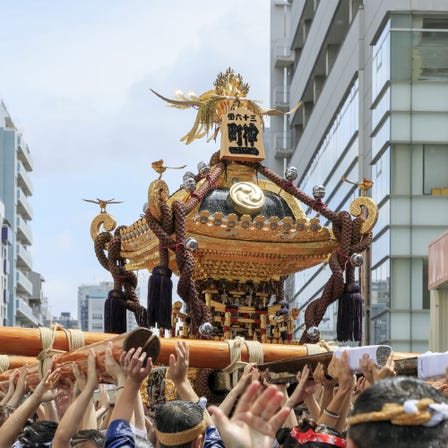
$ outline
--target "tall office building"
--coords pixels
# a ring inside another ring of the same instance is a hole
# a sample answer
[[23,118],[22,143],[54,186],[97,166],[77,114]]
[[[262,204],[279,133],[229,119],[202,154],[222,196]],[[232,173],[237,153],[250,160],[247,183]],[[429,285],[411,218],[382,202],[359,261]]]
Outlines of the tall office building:
[[0,199],[0,221],[1,231],[0,254],[0,286],[1,290],[0,307],[0,325],[4,325],[7,321],[7,306],[9,299],[8,287],[9,265],[9,253],[12,242],[12,236],[10,227],[5,219],[5,208],[3,203]]
[[[98,284],[86,285],[82,285],[78,287],[78,318],[81,330],[91,332],[104,332],[104,303],[108,296],[108,292],[114,288],[114,283],[105,281]],[[134,316],[132,312],[127,311],[127,331],[131,330],[137,326]],[[139,294],[138,289],[135,293]]]
[[[379,219],[374,229],[374,241],[363,265],[365,310],[364,343],[390,343],[395,350],[422,352],[428,348],[429,326],[429,294],[427,284],[427,256],[429,243],[446,229],[448,218],[448,7],[445,0],[295,0],[271,0],[271,103],[286,110],[303,100],[303,106],[292,116],[271,119],[271,149],[269,164],[282,173],[286,165],[294,165],[299,171],[298,186],[310,195],[314,185],[326,185],[325,201],[332,210],[348,209],[350,201],[359,194],[356,186],[341,180],[343,176],[353,182],[369,178],[375,183],[368,193],[379,205]],[[329,267],[319,266],[295,275],[295,286],[291,299],[297,307],[304,309],[307,303],[319,297],[330,272]],[[329,338],[335,335],[336,304],[327,311],[320,328],[323,336]]]
[[23,138],[22,134],[15,126],[3,102],[0,100],[0,200],[4,205],[4,220],[2,230],[2,243],[4,235],[10,244],[7,257],[9,273],[7,279],[7,286],[2,285],[3,291],[3,302],[7,302],[7,314],[1,324],[15,326],[36,326],[41,323],[38,316],[34,314],[30,302],[33,296],[33,284],[28,275],[32,270],[32,258],[28,249],[32,243],[32,234],[29,224],[32,218],[32,210],[29,200],[33,190],[29,174],[32,169],[33,165],[29,149]]

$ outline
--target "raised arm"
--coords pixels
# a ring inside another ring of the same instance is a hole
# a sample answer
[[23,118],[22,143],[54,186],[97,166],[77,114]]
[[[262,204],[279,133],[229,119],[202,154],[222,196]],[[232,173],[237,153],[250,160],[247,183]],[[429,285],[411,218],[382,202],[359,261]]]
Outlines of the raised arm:
[[[53,440],[52,445],[53,448],[70,448],[71,444],[71,439],[77,431],[83,417],[92,399],[93,393],[98,385],[98,381],[96,367],[96,354],[91,348],[89,352],[87,378],[81,392],[73,402],[69,406],[60,421]],[[97,428],[88,428],[92,430]]]
[[0,405],[4,406],[8,405],[8,401],[10,400],[14,393],[15,389],[15,381],[19,374],[19,370],[15,370],[9,377],[8,382],[8,389],[5,395],[0,402]]
[[24,397],[26,390],[27,383],[26,382],[27,374],[28,372],[27,365],[25,365],[20,368],[19,374],[17,378],[17,381],[14,392],[9,400],[8,399],[7,405],[16,408]]
[[39,383],[34,391],[14,412],[3,424],[0,428],[0,448],[10,448],[13,444],[22,430],[28,418],[32,416],[37,410],[40,404],[44,402],[53,400],[58,394],[54,390],[59,380],[61,373],[59,368],[53,371],[50,368]]
[[179,340],[176,344],[176,354],[170,354],[169,359],[169,368],[167,376],[173,382],[176,387],[178,396],[183,400],[197,402],[199,398],[192,386],[187,376],[189,364],[189,350],[185,341]]
[[268,386],[257,398],[257,393],[262,387],[259,382],[254,382],[249,386],[241,397],[231,419],[226,416],[219,407],[213,406],[209,407],[209,411],[213,416],[217,427],[227,448],[271,448],[274,441],[276,432],[290,413],[291,409],[287,407],[280,407],[282,401],[285,396],[274,386]]
[[[135,439],[129,424],[131,418],[134,410],[134,403],[137,397],[141,383],[149,374],[152,368],[152,362],[151,358],[148,359],[145,367],[146,353],[139,347],[137,350],[131,349],[127,352],[123,352],[120,356],[120,364],[124,369],[127,374],[127,381],[121,393],[117,396],[114,408],[111,415],[111,422],[107,431],[104,448],[114,448],[119,446],[126,447],[135,447]],[[107,350],[112,350],[109,346]]]
[[229,416],[232,409],[239,396],[244,392],[246,388],[250,383],[252,376],[252,371],[257,368],[255,363],[248,363],[244,368],[242,374],[237,383],[227,394],[226,396],[219,406],[225,415]]
[[346,419],[348,412],[355,383],[355,377],[350,369],[348,361],[348,353],[346,350],[339,359],[333,356],[331,365],[332,371],[329,370],[330,375],[338,381],[338,388],[333,398],[326,408],[323,411],[317,422],[319,424],[323,424],[332,427],[340,432],[344,430],[346,426]]
[[294,411],[294,407],[309,397],[313,395],[317,387],[314,381],[309,380],[310,369],[308,365],[305,365],[302,370],[303,371],[297,373],[296,378],[298,382],[296,387],[290,397],[289,396],[283,405],[287,407],[292,409],[289,416],[284,422],[284,426],[289,427],[293,427],[297,425],[297,419]]

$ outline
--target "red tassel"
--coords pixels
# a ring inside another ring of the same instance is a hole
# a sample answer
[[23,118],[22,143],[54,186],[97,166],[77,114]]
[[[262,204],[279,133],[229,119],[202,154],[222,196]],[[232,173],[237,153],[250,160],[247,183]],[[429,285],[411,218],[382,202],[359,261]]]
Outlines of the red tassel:
[[362,308],[363,300],[360,291],[360,287],[358,283],[354,282],[355,283],[346,284],[343,293],[338,302],[337,338],[340,341],[361,341],[362,337]]

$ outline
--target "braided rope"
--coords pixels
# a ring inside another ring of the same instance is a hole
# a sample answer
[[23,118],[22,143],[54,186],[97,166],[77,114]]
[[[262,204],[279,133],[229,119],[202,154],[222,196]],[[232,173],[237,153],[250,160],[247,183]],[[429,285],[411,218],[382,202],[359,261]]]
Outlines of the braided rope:
[[227,340],[226,341],[229,347],[230,359],[230,364],[221,370],[225,373],[224,378],[225,388],[230,391],[238,381],[238,370],[243,367],[248,363],[242,362],[241,358],[241,354],[242,348],[244,344],[244,338],[236,337],[235,339]]
[[68,342],[69,347],[69,351],[75,350],[85,346],[85,342],[83,333],[81,330],[71,329],[64,329],[65,334]]
[[245,162],[237,162],[253,168],[291,195],[329,220],[333,226],[333,232],[339,244],[339,251],[330,256],[329,264],[332,274],[325,286],[321,297],[315,300],[308,305],[305,312],[305,328],[300,341],[301,345],[311,340],[307,330],[311,327],[319,325],[329,305],[339,299],[344,289],[344,272],[347,272],[346,283],[354,281],[354,271],[349,262],[351,255],[356,252],[362,252],[368,248],[372,241],[372,233],[361,234],[361,227],[364,219],[359,217],[352,221],[349,213],[345,211],[337,213],[332,211],[321,201],[310,197],[298,188],[291,182],[281,177],[273,171],[259,163]]
[[41,342],[42,350],[37,356],[38,361],[40,361],[38,371],[39,377],[41,380],[48,370],[52,363],[52,359],[54,355],[60,354],[65,352],[61,350],[57,350],[53,349],[54,342],[56,337],[56,331],[62,328],[60,325],[56,324],[51,328],[43,327],[39,327],[40,338]]
[[261,343],[259,341],[253,340],[244,340],[244,342],[247,348],[249,356],[249,363],[263,364],[264,360],[264,354]]
[[[212,315],[209,309],[200,298],[195,284],[193,280],[194,268],[194,258],[191,252],[185,249],[184,242],[186,238],[185,223],[186,216],[198,205],[209,191],[213,188],[216,181],[224,169],[224,163],[218,163],[207,176],[207,181],[202,184],[194,194],[189,197],[186,203],[175,201],[171,208],[165,203],[161,201],[161,217],[160,221],[155,218],[148,209],[145,214],[145,218],[152,232],[156,235],[159,240],[159,256],[161,264],[168,265],[169,258],[168,249],[175,251],[176,258],[176,262],[179,272],[179,279],[177,289],[178,295],[186,302],[187,312],[192,320],[192,333],[196,334],[200,325],[205,322],[212,322]],[[176,237],[175,241],[171,236],[174,230]]]
[[347,419],[349,425],[354,425],[364,423],[382,421],[390,421],[391,424],[403,426],[416,426],[430,421],[432,416],[431,412],[426,409],[435,402],[429,398],[424,398],[415,403],[416,412],[406,412],[405,406],[395,403],[386,403],[380,411],[375,411],[353,415]]
[[2,373],[8,370],[9,370],[9,359],[7,355],[0,355],[0,372]]
[[147,310],[139,302],[138,296],[135,291],[138,281],[137,277],[134,272],[125,270],[126,261],[120,256],[121,244],[120,230],[124,227],[122,225],[116,229],[112,238],[109,243],[108,260],[108,270],[112,275],[114,282],[114,289],[120,290],[123,288],[125,295],[126,307],[134,313],[137,323],[141,327],[148,327],[147,316]]

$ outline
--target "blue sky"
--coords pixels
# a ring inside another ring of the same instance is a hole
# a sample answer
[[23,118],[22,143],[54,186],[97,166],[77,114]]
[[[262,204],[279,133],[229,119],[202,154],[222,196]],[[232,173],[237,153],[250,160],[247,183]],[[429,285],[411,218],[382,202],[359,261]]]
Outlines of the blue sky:
[[[217,73],[231,66],[251,84],[251,97],[263,101],[263,107],[269,107],[269,0],[190,0],[77,0],[0,0],[0,95],[28,144],[34,161],[34,171],[30,176],[34,186],[34,194],[30,200],[34,213],[32,227],[34,239],[32,250],[34,269],[45,277],[44,292],[55,316],[66,310],[77,316],[77,286],[111,279],[110,274],[97,263],[89,233],[90,223],[99,210],[96,205],[83,202],[82,198],[114,198],[125,202],[107,208],[120,225],[129,225],[140,217],[149,184],[156,176],[150,162],[163,158],[168,166],[187,164],[186,170],[196,171],[198,161],[207,160],[219,145],[199,141],[186,146],[178,140],[191,128],[195,113],[169,108],[148,90],[152,88],[167,96],[172,96],[176,88],[201,93],[211,88]],[[183,171],[167,171],[164,176],[173,192],[180,184]],[[138,272],[139,284],[145,289],[148,273]]]

